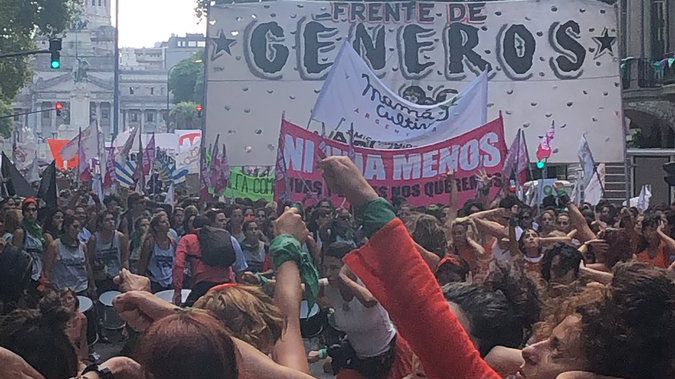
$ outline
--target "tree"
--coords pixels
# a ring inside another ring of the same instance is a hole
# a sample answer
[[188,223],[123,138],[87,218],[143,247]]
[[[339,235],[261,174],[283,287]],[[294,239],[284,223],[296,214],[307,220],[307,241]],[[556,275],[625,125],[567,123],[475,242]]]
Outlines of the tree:
[[[54,37],[66,30],[80,9],[81,0],[0,0],[0,25],[2,25],[2,35],[0,35],[0,53],[6,53],[36,50],[34,38],[39,35],[50,37]],[[28,57],[0,58],[0,111],[0,115],[7,115],[6,110],[11,108],[11,103],[23,86],[32,79],[32,72],[28,65]],[[0,134],[7,136],[11,131],[11,121],[8,126],[4,119],[0,123]]]
[[191,102],[193,101],[199,103],[203,103],[203,78],[204,74],[203,53],[196,53],[193,57],[182,61],[171,70],[169,81],[169,90],[174,93],[173,103]]
[[170,113],[170,123],[172,128],[171,132],[176,129],[200,129],[201,127],[203,118],[199,118],[197,114],[197,103],[191,102],[181,102],[173,107]]

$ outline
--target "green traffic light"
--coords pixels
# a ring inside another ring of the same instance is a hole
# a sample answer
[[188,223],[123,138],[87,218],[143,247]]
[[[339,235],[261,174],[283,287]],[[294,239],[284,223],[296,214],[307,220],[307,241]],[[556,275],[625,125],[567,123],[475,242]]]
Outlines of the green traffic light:
[[61,65],[60,61],[55,60],[51,62],[51,68],[54,69],[60,69]]
[[538,169],[544,169],[545,167],[545,161],[538,161],[536,165]]

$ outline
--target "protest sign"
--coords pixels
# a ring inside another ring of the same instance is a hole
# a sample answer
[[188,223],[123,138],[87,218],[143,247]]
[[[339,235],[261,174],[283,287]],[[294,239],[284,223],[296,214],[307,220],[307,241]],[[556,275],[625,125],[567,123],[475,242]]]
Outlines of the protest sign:
[[[397,197],[405,197],[412,206],[423,206],[440,203],[447,204],[450,192],[455,190],[459,197],[460,205],[475,197],[477,186],[476,174],[481,171],[500,177],[506,150],[503,131],[503,120],[499,118],[466,134],[439,143],[416,148],[396,150],[380,150],[355,147],[355,163],[378,194],[390,200]],[[332,198],[338,205],[341,200],[326,187],[317,165],[320,148],[326,156],[339,155],[347,156],[348,145],[324,138],[317,134],[282,120],[281,135],[283,158],[277,160],[278,164],[285,164],[285,169],[277,167],[277,172],[285,171],[285,178],[276,181],[275,193],[278,198],[283,195],[293,201],[303,201],[309,196],[316,200],[326,197]],[[445,180],[445,174],[450,170],[455,171],[455,184]]]
[[228,185],[225,191],[225,197],[232,199],[239,198],[249,199],[254,201],[262,199],[268,201],[272,201],[274,194],[274,174],[270,173],[263,175],[250,175],[244,171],[241,167],[232,167],[230,171],[230,177]]
[[[617,17],[615,7],[602,2],[586,0],[526,0],[521,1],[463,2],[383,2],[295,1],[216,4],[209,9],[206,79],[207,95],[205,139],[208,147],[219,133],[225,137],[231,165],[272,165],[276,158],[279,118],[285,111],[285,118],[305,126],[341,46],[347,40],[382,82],[403,99],[422,105],[441,103],[464,90],[486,69],[489,77],[488,119],[494,119],[503,111],[507,141],[515,138],[518,128],[523,129],[529,146],[536,146],[554,120],[557,127],[556,146],[576,146],[584,131],[598,162],[622,162],[623,139]],[[576,149],[562,149],[550,158],[550,163],[577,163]],[[334,133],[346,143],[348,124]],[[311,122],[309,130],[322,133],[321,122]],[[355,146],[370,146],[361,141],[357,131]],[[329,136],[335,126],[327,124],[324,129]],[[535,149],[530,149],[530,160],[534,160]],[[361,112],[362,121],[366,122],[366,114]]]

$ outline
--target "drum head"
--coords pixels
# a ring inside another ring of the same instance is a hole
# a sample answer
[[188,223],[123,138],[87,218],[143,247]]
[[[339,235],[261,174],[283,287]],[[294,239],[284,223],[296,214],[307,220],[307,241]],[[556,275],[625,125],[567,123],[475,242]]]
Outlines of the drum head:
[[[166,291],[162,291],[155,293],[155,297],[156,296],[165,301],[172,303],[173,301],[174,290],[164,290]],[[192,290],[187,289],[183,289],[181,292],[181,303],[184,303],[187,299]]]
[[121,295],[121,292],[117,291],[107,291],[102,294],[99,298],[99,302],[106,306],[112,306],[113,301],[117,296]]
[[83,313],[85,313],[90,310],[93,306],[93,302],[90,298],[82,296],[77,296],[79,303],[79,311]]
[[320,310],[320,309],[317,303],[314,304],[311,310],[312,311],[308,311],[308,304],[306,300],[301,301],[300,318],[303,319],[307,319],[318,314]]

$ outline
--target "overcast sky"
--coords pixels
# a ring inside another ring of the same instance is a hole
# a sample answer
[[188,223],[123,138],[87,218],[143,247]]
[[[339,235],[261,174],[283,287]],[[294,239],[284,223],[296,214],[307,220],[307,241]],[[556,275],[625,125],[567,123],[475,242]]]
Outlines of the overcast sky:
[[[118,0],[120,4],[120,47],[153,47],[155,42],[166,41],[172,34],[183,35],[187,33],[205,33],[206,23],[197,24],[198,19],[194,16],[195,0]],[[112,4],[112,21],[114,26],[115,20],[114,14],[115,5],[114,1],[110,0]]]

